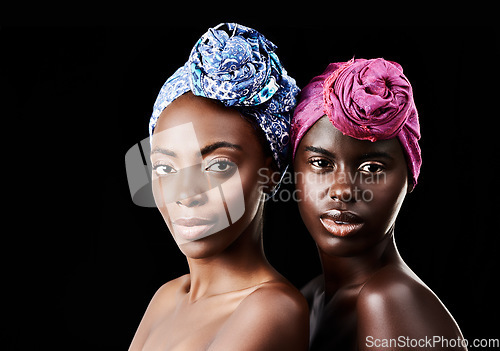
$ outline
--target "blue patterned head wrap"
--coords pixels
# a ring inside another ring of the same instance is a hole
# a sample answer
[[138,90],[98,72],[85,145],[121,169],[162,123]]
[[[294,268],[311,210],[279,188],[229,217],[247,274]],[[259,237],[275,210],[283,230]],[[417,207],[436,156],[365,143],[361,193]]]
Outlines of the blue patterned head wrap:
[[283,172],[286,168],[291,116],[296,103],[296,96],[299,91],[294,79],[288,76],[274,51],[277,47],[256,30],[234,23],[222,23],[206,32],[193,47],[188,61],[167,80],[161,89],[155,103],[149,125],[149,132],[151,137],[161,113],[170,103],[181,95],[189,91],[196,95],[221,101],[227,107],[233,106],[243,115],[254,118],[265,134],[278,168]]

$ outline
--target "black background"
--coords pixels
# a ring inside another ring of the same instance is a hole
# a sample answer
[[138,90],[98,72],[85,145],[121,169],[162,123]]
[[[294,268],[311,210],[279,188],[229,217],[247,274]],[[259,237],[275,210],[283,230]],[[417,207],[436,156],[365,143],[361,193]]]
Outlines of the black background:
[[[8,209],[2,253],[7,330],[10,349],[126,350],[152,295],[161,284],[188,272],[186,263],[156,209],[135,207],[130,198],[123,159],[128,149],[147,136],[147,126],[155,98],[164,81],[186,61],[192,45],[210,27],[227,20],[255,28],[276,44],[282,63],[301,88],[330,62],[379,57],[399,62],[412,84],[421,122],[423,163],[418,186],[407,198],[396,223],[396,241],[403,258],[450,310],[467,339],[500,337],[498,333],[498,203],[498,79],[498,36],[493,27],[341,25],[311,21],[270,20],[240,16],[208,17],[194,22],[170,21],[162,27],[2,27],[0,37],[3,50],[1,71],[5,173],[12,181],[3,187]],[[265,250],[271,263],[298,288],[322,272],[314,244],[302,225],[295,203],[268,203],[264,233]]]

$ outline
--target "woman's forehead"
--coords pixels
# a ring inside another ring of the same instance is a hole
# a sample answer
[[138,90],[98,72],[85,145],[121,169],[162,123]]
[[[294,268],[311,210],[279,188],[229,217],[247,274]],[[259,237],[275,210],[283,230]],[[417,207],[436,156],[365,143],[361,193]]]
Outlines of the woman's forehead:
[[309,130],[301,141],[298,152],[304,152],[306,148],[311,146],[320,147],[336,155],[355,156],[361,154],[377,152],[383,152],[396,155],[400,154],[403,156],[401,147],[398,140],[395,138],[387,140],[381,140],[373,142],[368,140],[361,140],[345,135],[332,124],[326,116],[318,120]]
[[152,138],[152,151],[157,150],[164,154],[173,153],[177,155],[197,155],[200,159],[200,151],[215,144],[231,145],[233,149],[249,152],[259,148],[259,142],[250,123],[243,118],[236,110],[229,108],[209,99],[198,97],[191,94],[186,94],[177,99],[163,111],[159,119]]
[[228,137],[239,133],[247,127],[251,127],[248,124],[235,109],[229,108],[224,106],[217,101],[192,95],[191,93],[187,93],[175,100],[163,110],[161,114],[155,129],[165,130],[188,123],[192,123],[194,129],[199,139],[208,136],[226,135]]

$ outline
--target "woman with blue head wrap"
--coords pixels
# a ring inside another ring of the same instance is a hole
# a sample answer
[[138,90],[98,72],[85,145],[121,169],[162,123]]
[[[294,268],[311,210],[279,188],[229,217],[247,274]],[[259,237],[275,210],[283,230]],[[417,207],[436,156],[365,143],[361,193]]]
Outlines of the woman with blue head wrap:
[[195,44],[187,62],[165,82],[156,100],[150,122],[152,179],[155,202],[179,248],[187,258],[190,273],[163,285],[153,297],[133,340],[129,350],[308,350],[308,313],[305,301],[298,291],[268,263],[262,248],[262,232],[264,199],[276,189],[279,177],[274,176],[277,171],[282,175],[286,169],[290,122],[299,89],[283,67],[275,53],[276,46],[256,30],[232,23],[225,23],[208,30]]
[[193,48],[188,61],[171,76],[162,87],[155,103],[149,127],[151,137],[161,112],[174,100],[189,90],[195,95],[220,101],[224,106],[233,107],[242,114],[254,120],[265,135],[277,166],[282,172],[286,166],[289,140],[290,122],[299,89],[283,67],[274,51],[277,47],[256,30],[234,23],[224,23],[208,30],[198,41]]

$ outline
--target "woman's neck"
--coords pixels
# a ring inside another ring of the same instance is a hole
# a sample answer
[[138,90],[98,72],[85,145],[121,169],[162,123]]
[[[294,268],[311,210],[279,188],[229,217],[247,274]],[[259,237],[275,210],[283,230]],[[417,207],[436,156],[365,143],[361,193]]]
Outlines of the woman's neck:
[[188,262],[190,270],[190,278],[189,299],[193,302],[203,297],[207,297],[250,287],[274,278],[279,275],[269,263],[264,253],[262,241],[262,214],[257,214],[254,219],[239,237],[222,252],[216,255],[205,258],[188,258]]
[[327,298],[331,298],[338,290],[342,288],[358,286],[363,284],[378,270],[385,265],[393,263],[394,264],[404,263],[401,258],[398,252],[394,240],[393,229],[379,243],[363,254],[348,257],[330,256],[320,251],[320,255],[323,269],[323,274],[325,286],[325,294]]

